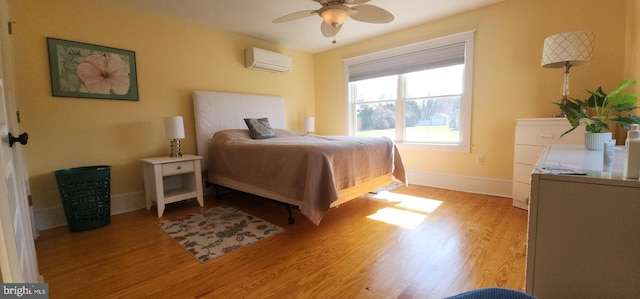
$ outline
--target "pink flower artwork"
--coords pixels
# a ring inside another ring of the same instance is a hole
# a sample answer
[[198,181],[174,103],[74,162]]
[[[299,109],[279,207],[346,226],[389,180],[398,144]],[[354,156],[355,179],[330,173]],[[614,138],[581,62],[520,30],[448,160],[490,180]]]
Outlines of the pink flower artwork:
[[78,77],[84,84],[87,90],[92,93],[105,94],[110,94],[110,91],[118,95],[123,95],[127,93],[129,89],[130,81],[129,73],[127,71],[125,62],[121,59],[119,55],[109,54],[92,54],[84,59],[77,67],[77,73]]

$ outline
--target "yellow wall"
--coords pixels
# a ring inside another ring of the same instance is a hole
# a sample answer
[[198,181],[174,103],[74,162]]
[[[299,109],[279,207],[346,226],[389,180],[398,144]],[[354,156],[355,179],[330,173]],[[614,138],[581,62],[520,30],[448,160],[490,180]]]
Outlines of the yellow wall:
[[[143,188],[140,158],[168,155],[169,145],[164,136],[163,117],[173,115],[184,115],[187,138],[182,143],[182,153],[196,153],[196,146],[191,90],[211,90],[278,95],[285,99],[287,110],[287,128],[301,131],[302,117],[314,114],[314,87],[313,58],[311,54],[284,48],[250,37],[228,33],[199,24],[187,22],[125,6],[110,5],[108,1],[56,0],[10,0],[11,18],[16,24],[12,38],[16,63],[18,103],[22,118],[21,129],[29,133],[30,139],[26,148],[34,206],[40,208],[60,206],[53,170],[88,165],[106,164],[112,166],[112,191],[114,195],[141,192]],[[51,91],[46,36],[130,50],[136,53],[140,101],[135,102],[110,100],[51,97]],[[245,69],[243,62],[243,48],[256,46],[293,56],[294,71],[282,74]]]
[[[625,78],[634,79],[640,81],[640,57],[637,56],[640,51],[640,0],[627,0],[626,14],[626,28],[625,67],[624,72]],[[622,144],[619,140],[625,140],[626,136],[626,130],[617,130],[615,137],[618,141],[618,144]],[[640,93],[640,84],[637,84],[630,88],[635,94]],[[640,115],[640,111],[636,110],[633,114]]]
[[[490,6],[450,17],[315,55],[316,75],[316,131],[321,134],[345,134],[344,104],[345,90],[342,59],[469,30],[475,30],[473,99],[471,153],[454,153],[411,151],[402,152],[408,170],[442,173],[464,176],[481,177],[510,180],[512,176],[515,123],[516,118],[548,117],[559,110],[551,103],[559,100],[562,77],[562,69],[544,69],[540,67],[543,41],[548,36],[565,31],[584,30],[594,31],[596,37],[593,62],[589,65],[573,68],[571,72],[572,97],[580,97],[585,95],[583,88],[595,88],[601,84],[606,91],[616,86],[623,80],[625,65],[624,61],[626,0],[603,1],[599,0],[510,0]],[[475,160],[478,155],[484,155],[484,166],[476,165]]]
[[[626,35],[627,37],[625,62],[625,75],[629,78],[633,78],[640,81],[640,59],[639,55],[640,51],[640,0],[627,0],[627,31]],[[640,84],[636,84],[635,87],[636,92],[640,92]]]

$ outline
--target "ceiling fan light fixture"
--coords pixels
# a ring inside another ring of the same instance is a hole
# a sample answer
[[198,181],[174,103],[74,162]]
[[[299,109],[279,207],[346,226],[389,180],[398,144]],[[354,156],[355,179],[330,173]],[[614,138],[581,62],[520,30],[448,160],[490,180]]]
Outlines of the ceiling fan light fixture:
[[[393,14],[377,6],[368,4],[364,4],[371,0],[311,0],[320,4],[322,6],[317,10],[307,10],[291,13],[275,19],[271,22],[278,23],[300,19],[313,15],[317,15],[321,17],[320,30],[323,36],[329,38],[333,37],[333,43],[336,43],[335,38],[341,28],[348,17],[360,22],[371,23],[390,23],[394,18]],[[348,5],[356,5],[352,7]]]
[[341,5],[328,5],[323,8],[319,13],[325,23],[334,26],[342,24],[346,19],[349,15],[347,9]]

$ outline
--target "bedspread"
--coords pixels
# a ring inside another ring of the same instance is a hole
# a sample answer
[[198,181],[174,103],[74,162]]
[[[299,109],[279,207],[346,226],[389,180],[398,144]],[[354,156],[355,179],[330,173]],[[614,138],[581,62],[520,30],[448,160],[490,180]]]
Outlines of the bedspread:
[[251,139],[247,130],[226,130],[217,132],[209,142],[209,171],[216,175],[248,183],[301,201],[299,207],[302,214],[318,225],[323,216],[329,209],[332,202],[338,199],[338,190],[349,188],[373,178],[379,177],[393,172],[396,178],[406,183],[406,177],[403,164],[396,147],[390,139],[385,137],[358,137],[303,135],[284,130],[276,130],[277,137],[258,140]]

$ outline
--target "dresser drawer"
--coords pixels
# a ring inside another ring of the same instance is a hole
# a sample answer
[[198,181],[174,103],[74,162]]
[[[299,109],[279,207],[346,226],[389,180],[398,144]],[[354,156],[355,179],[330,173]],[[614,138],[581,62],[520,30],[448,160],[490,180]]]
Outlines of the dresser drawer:
[[515,181],[524,183],[529,184],[531,179],[531,173],[532,173],[535,166],[534,165],[515,163],[514,162],[513,179]]
[[539,126],[517,126],[516,131],[515,144],[540,145],[546,145],[554,143],[561,143],[561,141],[566,141],[563,136],[562,140],[560,136],[569,128],[561,126]]
[[529,191],[531,178],[531,174],[541,154],[548,145],[555,144],[582,144],[584,141],[584,128],[579,128],[561,138],[563,133],[572,128],[566,118],[526,118],[516,120],[514,152],[513,181],[513,192],[514,206],[525,209],[528,208],[527,202]]
[[162,170],[163,176],[173,175],[178,174],[194,172],[194,162],[192,161],[184,161],[180,162],[177,162],[162,164]]
[[514,148],[514,162],[517,163],[535,165],[540,157],[541,153],[545,150],[545,146],[541,146],[525,145],[516,144]]
[[531,185],[518,182],[514,182],[513,185],[513,199],[518,200],[522,202],[524,202],[528,204],[529,200],[530,192],[530,186]]

